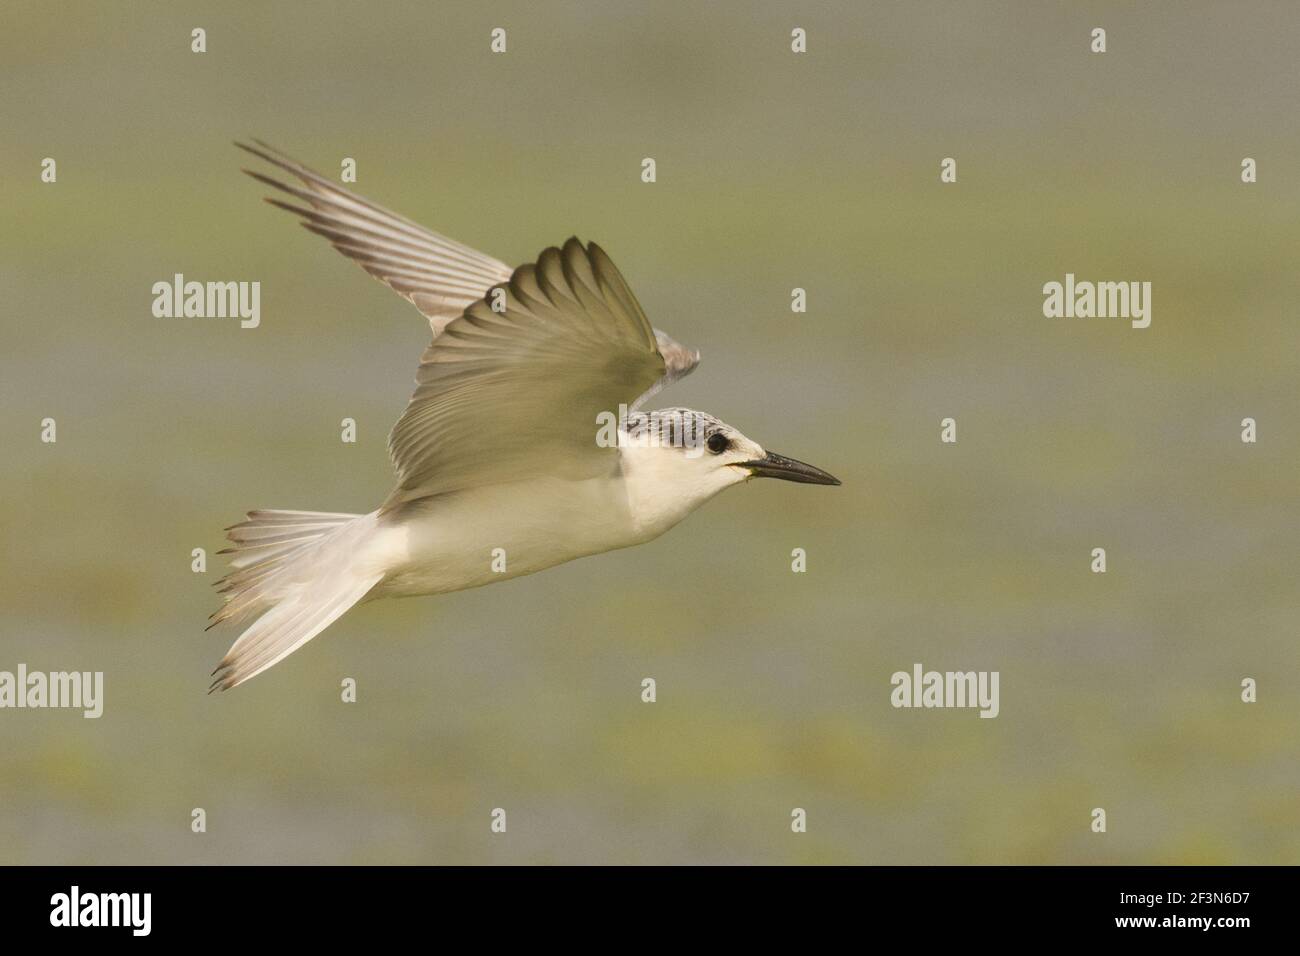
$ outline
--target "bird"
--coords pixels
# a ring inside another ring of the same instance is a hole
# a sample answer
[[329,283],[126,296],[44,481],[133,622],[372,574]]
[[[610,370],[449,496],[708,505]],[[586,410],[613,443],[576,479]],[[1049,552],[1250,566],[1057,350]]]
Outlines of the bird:
[[413,394],[388,438],[397,483],[378,509],[365,514],[255,509],[227,530],[230,572],[215,585],[225,601],[207,627],[227,622],[247,624],[212,673],[209,692],[232,689],[276,665],[359,603],[385,598],[449,593],[530,574],[579,558],[654,540],[724,489],[758,477],[835,486],[841,481],[817,467],[768,451],[734,427],[705,412],[678,407],[645,411],[646,400],[695,369],[701,356],[652,326],[623,276],[600,245],[573,237],[515,268],[425,228],[333,182],[259,139],[234,144],[267,165],[241,170],[276,192],[264,200],[297,216],[301,224],[411,303],[428,321],[433,337],[420,359]]

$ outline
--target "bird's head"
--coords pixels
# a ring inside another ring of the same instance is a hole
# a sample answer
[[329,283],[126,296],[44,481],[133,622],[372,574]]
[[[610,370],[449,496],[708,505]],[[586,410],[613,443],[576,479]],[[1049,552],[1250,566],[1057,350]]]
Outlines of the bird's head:
[[644,488],[647,498],[672,499],[688,511],[727,487],[758,477],[814,484],[839,485],[841,481],[819,468],[769,451],[728,424],[702,412],[681,408],[671,408],[633,414],[620,438],[629,478]]

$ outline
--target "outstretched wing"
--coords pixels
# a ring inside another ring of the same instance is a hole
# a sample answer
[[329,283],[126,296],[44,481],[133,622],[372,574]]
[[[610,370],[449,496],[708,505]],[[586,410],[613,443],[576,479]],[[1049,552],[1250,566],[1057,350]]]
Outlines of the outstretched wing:
[[339,252],[357,261],[365,270],[411,302],[428,320],[435,337],[472,302],[481,298],[490,286],[510,280],[512,270],[502,262],[434,232],[369,201],[336,184],[258,140],[255,145],[234,144],[290,174],[302,185],[288,185],[262,173],[245,169],[246,174],[300,201],[304,206],[269,197],[267,201],[299,216],[304,227],[328,239]]
[[[559,435],[573,457],[560,468],[604,467],[610,464],[594,445],[596,411],[617,412],[621,402],[637,409],[661,389],[694,370],[701,356],[650,325],[618,270],[599,247],[570,239],[562,249],[547,248],[535,263],[512,270],[500,261],[425,228],[342,187],[259,140],[234,144],[296,178],[297,186],[245,168],[246,174],[299,201],[301,205],[268,196],[267,201],[300,217],[301,223],[415,305],[429,321],[434,339],[422,358],[415,395],[389,439],[400,482],[390,504],[467,485],[469,472],[486,481],[489,471],[451,453],[469,450],[484,461],[512,462],[516,473],[543,466],[545,456],[523,447],[524,441]],[[485,429],[475,438],[461,434],[462,424],[486,413]],[[494,312],[487,297],[495,287],[505,289],[506,312]],[[566,393],[566,374],[574,387],[586,389],[581,396]],[[443,342],[447,329],[457,329],[456,344]],[[575,408],[583,415],[580,429],[574,430]],[[435,399],[440,392],[457,398]]]
[[445,328],[424,353],[411,402],[390,435],[390,449],[399,482],[384,508],[417,498],[483,485],[547,475],[576,479],[612,472],[617,464],[617,449],[598,445],[599,413],[619,414],[621,404],[629,404],[666,375],[667,365],[655,333],[619,271],[600,247],[571,238],[562,247],[543,250],[536,263],[518,267],[507,282],[495,287]]

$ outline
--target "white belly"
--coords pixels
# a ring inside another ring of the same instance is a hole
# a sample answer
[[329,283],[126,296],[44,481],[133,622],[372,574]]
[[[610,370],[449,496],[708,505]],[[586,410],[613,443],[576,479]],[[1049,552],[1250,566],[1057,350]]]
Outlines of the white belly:
[[546,479],[484,487],[414,502],[382,520],[378,544],[390,569],[371,597],[444,593],[479,586],[541,570],[576,558],[641,543],[664,530],[640,527],[632,518],[622,480],[601,478],[585,481]]

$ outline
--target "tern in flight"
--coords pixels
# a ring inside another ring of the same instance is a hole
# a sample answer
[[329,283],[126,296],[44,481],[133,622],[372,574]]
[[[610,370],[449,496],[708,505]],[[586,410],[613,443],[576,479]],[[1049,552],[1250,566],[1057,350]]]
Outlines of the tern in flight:
[[252,170],[244,171],[286,197],[266,200],[300,217],[301,223],[413,304],[428,319],[433,335],[417,370],[415,391],[388,438],[397,484],[379,508],[367,514],[256,510],[228,530],[232,570],[217,586],[226,601],[211,622],[250,621],[214,671],[212,690],[233,688],[271,667],[310,640],[357,603],[380,598],[453,592],[543,570],[574,559],[647,542],[661,535],[723,489],[757,476],[833,486],[841,482],[820,469],[768,451],[733,427],[705,413],[682,408],[642,411],[645,400],[695,368],[700,356],[652,327],[622,275],[600,246],[573,238],[515,269],[365,200],[261,142],[236,145],[288,175],[289,183]]

